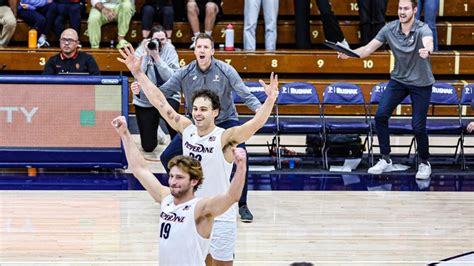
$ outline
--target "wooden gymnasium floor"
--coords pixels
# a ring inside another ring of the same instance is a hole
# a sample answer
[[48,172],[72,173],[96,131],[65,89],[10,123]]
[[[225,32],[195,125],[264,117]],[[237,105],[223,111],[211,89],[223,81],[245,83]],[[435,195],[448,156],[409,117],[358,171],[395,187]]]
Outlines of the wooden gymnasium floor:
[[[253,190],[249,192],[248,203],[255,217],[254,222],[249,224],[238,222],[238,234],[235,265],[288,265],[293,262],[307,261],[317,265],[424,265],[474,250],[474,187],[471,175],[460,181],[437,173],[422,191],[417,191],[413,176],[395,174],[367,179],[360,175],[320,178],[319,185],[312,186],[312,176],[300,176],[296,173],[282,178],[282,185],[259,185],[254,182],[266,182],[263,175],[251,180]],[[0,265],[158,265],[158,235],[159,207],[145,191],[132,188],[133,177],[126,173],[112,174],[114,182],[119,184],[118,188],[103,187],[100,191],[80,189],[95,189],[96,174],[80,174],[80,178],[94,185],[82,187],[80,182],[71,188],[56,180],[71,180],[75,182],[79,178],[70,173],[56,174],[49,180],[47,174],[38,174],[37,180],[24,174],[10,176],[4,171],[0,171]],[[155,162],[164,146],[160,146],[154,154],[147,154],[151,169],[156,172],[163,172],[160,162]],[[354,179],[358,179],[359,184],[367,184],[362,192],[348,184]],[[48,184],[27,187],[29,182],[33,184],[39,180]],[[462,265],[474,265],[474,255]],[[291,191],[281,191],[281,189],[299,189]],[[7,186],[11,179],[15,185]],[[391,185],[387,192],[386,184]],[[468,192],[453,192],[457,190]]]
[[[239,223],[235,265],[287,265],[296,261],[308,261],[318,265],[330,264],[335,265],[422,265],[474,250],[474,194],[466,192],[393,192],[313,191],[251,191],[248,197],[256,220],[249,224]],[[27,265],[38,263],[45,265],[123,265],[158,264],[158,233],[159,205],[153,202],[145,191],[14,191],[1,191],[0,202],[0,265]]]

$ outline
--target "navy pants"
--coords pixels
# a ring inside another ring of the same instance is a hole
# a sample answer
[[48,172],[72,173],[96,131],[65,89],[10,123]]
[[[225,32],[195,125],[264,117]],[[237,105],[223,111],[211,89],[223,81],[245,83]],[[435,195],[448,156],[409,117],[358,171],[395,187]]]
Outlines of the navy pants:
[[79,3],[71,3],[54,3],[56,6],[56,11],[57,13],[55,17],[54,24],[54,32],[59,38],[61,34],[65,27],[65,22],[67,17],[69,17],[70,23],[70,27],[74,29],[78,33],[79,37],[81,33],[81,17],[82,5]]
[[50,3],[42,7],[35,9],[37,10],[18,9],[18,15],[32,28],[37,29],[38,38],[42,34],[47,35],[52,27],[54,22],[53,18],[54,10],[54,5]]
[[426,128],[427,114],[432,90],[432,86],[420,87],[404,84],[391,79],[387,85],[385,92],[384,92],[375,116],[376,129],[380,147],[380,151],[382,155],[389,155],[391,151],[390,144],[390,139],[388,122],[395,108],[405,99],[407,95],[410,95],[412,103],[412,125],[417,145],[419,157],[423,160],[428,160],[429,156],[429,142]]
[[[177,134],[172,140],[171,142],[163,152],[160,157],[160,159],[166,171],[169,173],[169,170],[167,166],[169,161],[175,156],[183,154],[182,145],[182,138],[180,134]],[[247,159],[247,167],[245,183],[240,200],[239,201],[239,206],[247,205],[247,195],[248,187],[247,189],[248,181],[248,156]],[[217,124],[217,126],[225,129],[240,125],[240,122],[235,120],[228,120],[221,123]],[[245,143],[242,143],[237,146],[245,149]]]
[[[153,26],[153,21],[158,21],[162,24],[166,31],[173,30],[174,16],[174,11],[173,6],[162,6],[160,10],[157,10],[154,6],[150,5],[144,5],[142,8],[142,26],[143,30],[147,30],[150,31]],[[153,36],[148,36],[151,37]]]

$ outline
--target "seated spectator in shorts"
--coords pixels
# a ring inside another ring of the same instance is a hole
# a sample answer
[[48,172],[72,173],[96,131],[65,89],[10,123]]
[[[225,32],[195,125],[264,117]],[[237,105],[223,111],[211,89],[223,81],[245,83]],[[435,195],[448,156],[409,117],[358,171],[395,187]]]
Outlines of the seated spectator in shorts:
[[16,27],[16,17],[17,9],[15,0],[0,0],[0,25],[2,28],[0,35],[0,48],[5,48],[14,34]]
[[218,19],[222,14],[221,4],[221,0],[188,0],[187,7],[187,16],[193,33],[192,42],[190,49],[194,49],[196,36],[197,36],[201,33],[200,28],[200,22],[204,22],[204,32],[211,37],[214,26]]
[[118,25],[118,35],[117,37],[118,43],[116,47],[118,49],[122,48],[129,42],[124,39],[129,30],[130,22],[135,12],[135,3],[131,0],[91,0],[91,8],[88,20],[88,27],[89,41],[91,45],[91,48],[99,48],[101,39],[101,27],[105,24],[116,21]]
[[144,39],[148,38],[151,30],[153,26],[153,21],[157,21],[164,27],[167,39],[171,39],[172,35],[173,26],[174,20],[174,8],[172,0],[146,0],[145,4],[142,8],[141,15],[142,13],[142,35]]
[[80,73],[88,73],[91,75],[101,75],[97,64],[94,58],[89,54],[79,51],[79,41],[77,32],[74,29],[70,28],[63,31],[60,38],[60,45],[61,51],[60,53],[49,58],[43,71],[43,75],[67,74]]

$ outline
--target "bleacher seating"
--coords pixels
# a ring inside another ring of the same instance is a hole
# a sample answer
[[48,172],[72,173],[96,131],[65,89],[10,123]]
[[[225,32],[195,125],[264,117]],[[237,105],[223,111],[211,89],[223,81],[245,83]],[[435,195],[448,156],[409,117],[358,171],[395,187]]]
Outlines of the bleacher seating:
[[[265,79],[271,71],[278,73],[282,84],[288,82],[307,82],[316,86],[319,96],[322,97],[322,89],[332,83],[341,81],[354,83],[360,86],[366,100],[370,99],[370,91],[375,84],[388,79],[388,74],[394,63],[390,52],[378,52],[364,60],[352,59],[344,61],[336,59],[335,52],[325,49],[307,50],[303,51],[290,49],[294,41],[293,0],[280,0],[277,47],[287,47],[274,53],[267,53],[263,51],[248,53],[240,51],[228,52],[216,50],[216,57],[233,65],[246,81],[254,81],[260,78]],[[469,77],[474,73],[474,51],[469,49],[474,42],[472,35],[474,31],[474,0],[453,0],[449,1],[440,1],[438,24],[439,43],[442,51],[434,54],[432,59],[435,78],[447,81],[460,92],[464,84],[474,81]],[[16,33],[9,48],[0,50],[0,69],[5,73],[40,73],[47,59],[58,51],[58,48],[40,49],[26,49],[28,27],[25,22],[19,19]],[[110,40],[116,37],[116,24],[104,25],[102,40],[104,48],[94,50],[88,49],[87,18],[83,18],[82,32],[80,37],[84,50],[94,55],[102,72],[106,74],[128,73],[126,68],[116,60],[119,52],[109,47]],[[359,43],[357,0],[332,0],[332,7],[339,20],[342,29],[351,46],[357,47]],[[224,43],[224,27],[229,23],[235,24],[235,38],[237,47],[241,47],[243,26],[243,1],[222,0],[224,18],[215,26],[214,35],[217,43]],[[320,48],[324,37],[316,0],[311,0],[311,32],[314,46]],[[185,47],[190,43],[191,31],[187,22],[176,22],[172,40],[177,47]],[[127,39],[137,44],[141,39],[140,10],[145,0],[136,0],[137,14],[132,22]],[[279,111],[283,114],[315,114],[315,108],[301,105],[293,108],[281,107]],[[361,110],[350,107],[331,107],[326,111],[338,114],[360,114]],[[388,0],[387,21],[396,19],[397,11],[397,0]],[[180,64],[185,65],[195,58],[191,50],[179,49]],[[264,43],[263,32],[263,21],[260,21],[257,31],[257,42],[260,46]],[[432,111],[436,114],[455,113],[446,109],[436,108]],[[249,114],[249,110],[244,106],[238,105],[238,113]],[[53,43],[57,38],[49,36]],[[130,104],[130,111],[134,112],[133,106]]]

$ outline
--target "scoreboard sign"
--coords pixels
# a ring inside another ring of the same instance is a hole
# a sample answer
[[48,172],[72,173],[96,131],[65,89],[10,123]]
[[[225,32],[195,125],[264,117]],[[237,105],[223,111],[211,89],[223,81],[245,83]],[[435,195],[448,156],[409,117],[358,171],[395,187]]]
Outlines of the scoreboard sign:
[[126,164],[119,137],[110,123],[112,119],[120,115],[128,116],[128,83],[126,77],[94,76],[0,76],[0,166],[63,167],[122,167]]

